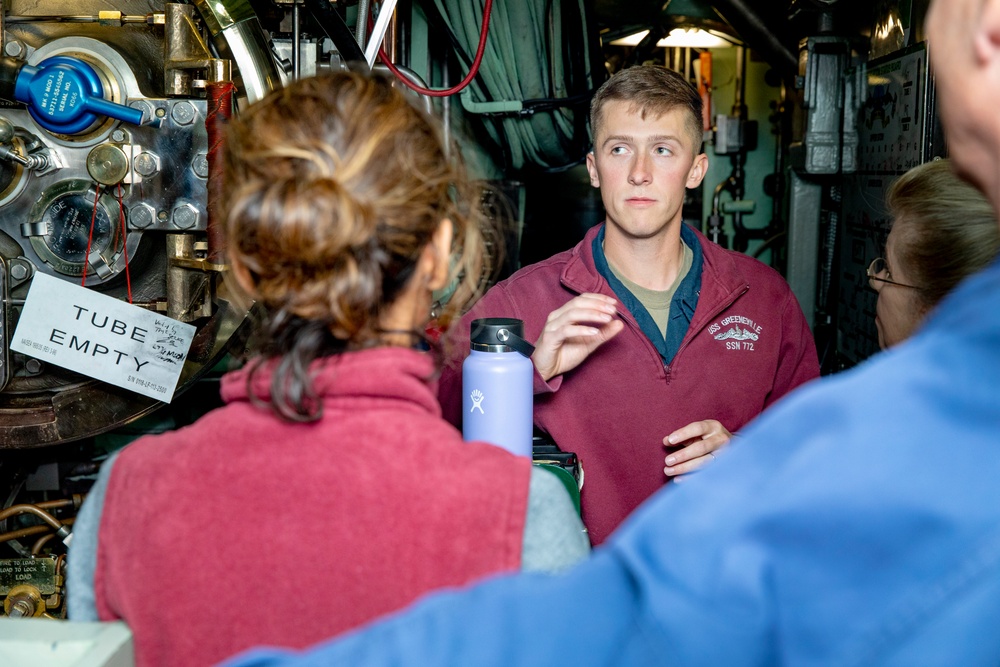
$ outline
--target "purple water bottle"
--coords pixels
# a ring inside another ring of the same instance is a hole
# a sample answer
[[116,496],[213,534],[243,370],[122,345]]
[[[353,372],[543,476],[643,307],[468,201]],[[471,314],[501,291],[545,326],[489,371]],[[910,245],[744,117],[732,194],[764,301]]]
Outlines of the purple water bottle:
[[523,321],[511,318],[484,318],[473,321],[470,335],[471,350],[463,365],[463,436],[466,441],[485,441],[502,447],[515,454],[531,457],[532,451],[533,415],[533,366],[530,357],[534,349],[523,337]]

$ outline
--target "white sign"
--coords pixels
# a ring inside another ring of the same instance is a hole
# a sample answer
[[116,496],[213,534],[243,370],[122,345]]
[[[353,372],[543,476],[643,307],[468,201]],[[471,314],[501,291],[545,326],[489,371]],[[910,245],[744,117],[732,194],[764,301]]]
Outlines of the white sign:
[[34,276],[10,346],[14,350],[90,377],[166,402],[171,401],[196,329],[191,325],[39,272]]

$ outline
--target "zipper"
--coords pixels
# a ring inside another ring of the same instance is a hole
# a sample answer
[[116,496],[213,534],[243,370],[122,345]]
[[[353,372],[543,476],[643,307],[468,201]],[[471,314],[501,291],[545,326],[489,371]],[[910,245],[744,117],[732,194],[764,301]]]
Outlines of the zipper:
[[[626,308],[616,308],[616,313],[630,330],[633,335],[637,335],[643,342],[654,363],[660,368],[664,369],[659,352],[641,329],[631,312]],[[580,288],[560,278],[560,284],[576,296],[582,294],[584,290],[590,291],[614,298],[619,305],[621,301],[608,284],[606,280],[602,277],[598,286]]]
[[[749,290],[749,283],[744,283],[741,288],[735,290],[715,309],[704,319],[703,323],[695,330],[689,329],[679,348],[672,359],[677,360],[681,354],[695,337],[713,320],[729,308],[744,294]],[[669,365],[664,365],[664,372],[666,383],[669,384],[671,377],[674,364]]]
[[[658,367],[665,368],[662,364],[659,352],[641,329],[631,312],[623,308],[616,308],[616,312],[621,319],[630,329],[633,334],[638,336],[643,342],[648,351],[652,356],[653,361],[657,364]],[[621,303],[616,294],[614,298]]]

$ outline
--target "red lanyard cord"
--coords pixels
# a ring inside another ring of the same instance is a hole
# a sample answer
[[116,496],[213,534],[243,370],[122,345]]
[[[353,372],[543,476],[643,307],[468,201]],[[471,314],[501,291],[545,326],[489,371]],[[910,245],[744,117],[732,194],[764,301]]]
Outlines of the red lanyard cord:
[[94,230],[96,221],[97,209],[99,203],[100,189],[100,184],[95,182],[95,197],[92,218],[90,226],[86,251],[83,266],[83,270],[81,286],[86,286],[87,269],[89,264],[89,257],[91,249]]
[[117,198],[119,206],[119,212],[121,232],[123,243],[123,249],[125,265],[125,271],[128,297],[128,301],[131,305],[133,301],[131,288],[129,262],[127,247],[127,232],[125,216],[123,204],[123,197],[121,183],[119,182],[117,186]]
[[[131,287],[129,263],[127,247],[127,230],[124,210],[122,189],[120,182],[117,187],[117,199],[119,206],[119,215],[124,257],[128,299],[129,304],[133,303]],[[100,194],[100,183],[95,183],[95,197],[91,222],[89,230],[86,254],[84,259],[81,286],[86,287],[87,273],[95,226]]]

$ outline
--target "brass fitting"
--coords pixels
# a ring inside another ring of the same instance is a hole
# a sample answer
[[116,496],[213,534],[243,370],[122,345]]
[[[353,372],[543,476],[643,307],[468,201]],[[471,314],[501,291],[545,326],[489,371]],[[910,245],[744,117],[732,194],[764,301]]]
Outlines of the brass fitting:
[[45,601],[40,591],[32,585],[19,585],[10,589],[8,594],[4,601],[4,612],[9,617],[40,617],[45,611]]

